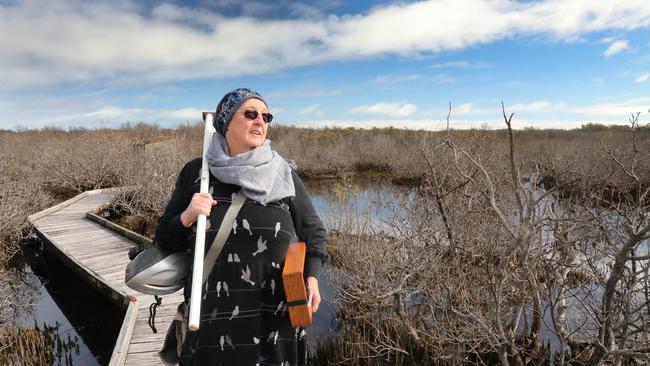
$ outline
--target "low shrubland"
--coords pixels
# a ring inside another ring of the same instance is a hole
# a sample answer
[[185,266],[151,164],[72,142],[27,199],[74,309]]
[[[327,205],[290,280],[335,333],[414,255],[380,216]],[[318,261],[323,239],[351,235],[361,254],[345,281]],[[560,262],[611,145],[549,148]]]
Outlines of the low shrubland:
[[[331,277],[337,290],[338,328],[319,345],[319,364],[373,365],[459,365],[470,364],[535,365],[629,365],[650,363],[650,281],[648,275],[650,268],[650,151],[646,134],[633,117],[630,129],[622,129],[626,136],[608,133],[594,144],[579,138],[562,137],[557,142],[547,137],[545,143],[561,147],[527,155],[545,141],[531,138],[532,131],[505,133],[502,144],[478,134],[472,145],[451,135],[430,137],[423,152],[428,168],[415,196],[397,189],[376,206],[373,213],[383,213],[383,220],[351,219],[345,213],[355,195],[339,195],[333,231],[330,250],[336,275]],[[393,210],[396,200],[403,209]]]

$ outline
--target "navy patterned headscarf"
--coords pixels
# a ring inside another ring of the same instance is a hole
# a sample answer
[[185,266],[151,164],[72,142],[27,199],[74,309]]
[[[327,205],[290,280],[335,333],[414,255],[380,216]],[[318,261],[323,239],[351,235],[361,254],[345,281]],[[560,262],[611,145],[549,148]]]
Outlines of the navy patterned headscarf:
[[214,126],[216,130],[221,136],[225,137],[229,124],[234,114],[243,103],[247,100],[253,98],[260,99],[268,108],[268,105],[262,96],[256,91],[246,88],[240,88],[227,93],[221,100],[216,109],[214,122]]

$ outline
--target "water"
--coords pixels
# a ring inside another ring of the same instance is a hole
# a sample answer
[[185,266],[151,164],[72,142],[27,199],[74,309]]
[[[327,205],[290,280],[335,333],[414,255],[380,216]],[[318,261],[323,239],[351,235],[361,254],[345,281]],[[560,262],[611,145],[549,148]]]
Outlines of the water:
[[8,279],[18,291],[16,295],[29,300],[30,306],[4,310],[11,312],[12,326],[23,328],[39,328],[50,340],[55,349],[54,365],[104,365],[108,364],[124,315],[123,311],[102,296],[80,279],[78,275],[70,270],[50,254],[45,252],[38,241],[26,246],[24,257],[17,259]]
[[392,184],[387,178],[367,178],[365,179],[318,181],[307,181],[306,186],[309,191],[315,208],[328,230],[349,231],[361,234],[371,230],[375,232],[380,231],[386,234],[395,234],[395,223],[399,222],[399,218],[408,213],[409,209],[416,195],[416,190],[411,187],[399,187]]

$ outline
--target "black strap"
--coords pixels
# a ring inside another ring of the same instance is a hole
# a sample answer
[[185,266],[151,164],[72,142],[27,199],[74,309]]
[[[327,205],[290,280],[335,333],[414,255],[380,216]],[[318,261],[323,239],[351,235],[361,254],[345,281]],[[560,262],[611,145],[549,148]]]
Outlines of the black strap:
[[149,310],[150,314],[149,315],[148,324],[152,330],[153,333],[157,333],[157,328],[156,330],[155,324],[156,308],[161,305],[162,301],[162,298],[154,294],[155,302],[150,305]]
[[306,305],[308,303],[307,299],[300,299],[302,300],[289,301],[287,302],[287,306],[290,307],[302,305]]

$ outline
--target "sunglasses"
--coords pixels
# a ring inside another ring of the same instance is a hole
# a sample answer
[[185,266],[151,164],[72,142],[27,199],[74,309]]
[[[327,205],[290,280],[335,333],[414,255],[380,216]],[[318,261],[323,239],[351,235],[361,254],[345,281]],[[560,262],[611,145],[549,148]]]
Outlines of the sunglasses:
[[255,120],[261,114],[262,118],[265,123],[271,123],[273,119],[273,115],[270,113],[259,113],[258,111],[252,110],[246,110],[244,111],[239,111],[236,113],[243,113],[245,118],[251,120]]

